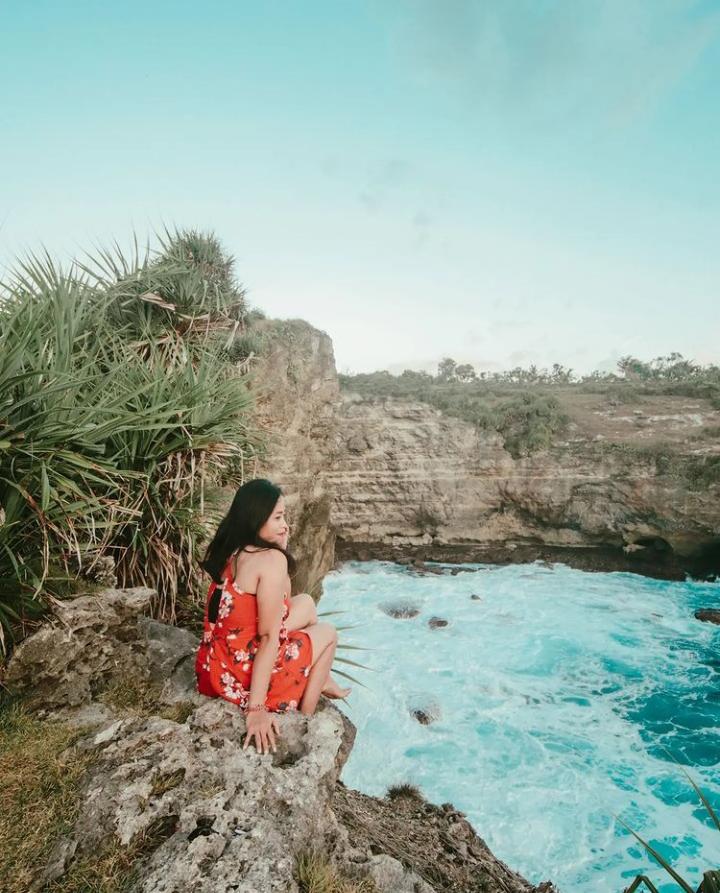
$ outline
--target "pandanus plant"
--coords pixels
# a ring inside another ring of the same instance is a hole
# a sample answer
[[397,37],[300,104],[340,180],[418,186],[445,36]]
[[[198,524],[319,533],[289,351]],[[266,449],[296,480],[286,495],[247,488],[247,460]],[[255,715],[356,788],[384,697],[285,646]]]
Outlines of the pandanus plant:
[[[704,872],[702,881],[695,891],[679,874],[657,850],[644,840],[614,813],[615,818],[638,840],[645,849],[665,870],[685,893],[720,893],[720,869],[711,869]],[[666,754],[678,764],[694,788],[716,828],[720,831],[720,820],[703,793],[689,774],[674,756],[666,748],[662,747]],[[624,889],[623,893],[634,893],[643,885],[653,893],[658,893],[658,889],[649,879],[646,875],[637,875],[629,886]]]
[[16,632],[47,603],[69,591],[79,570],[87,572],[94,562],[113,559],[121,585],[148,585],[159,592],[158,613],[172,620],[179,591],[198,597],[197,546],[206,535],[203,511],[207,488],[241,483],[248,466],[262,449],[262,435],[251,420],[252,399],[244,377],[225,355],[246,315],[242,289],[232,278],[232,260],[222,252],[216,238],[192,232],[167,233],[156,250],[100,251],[86,262],[60,267],[45,253],[29,256],[0,286],[0,655]]

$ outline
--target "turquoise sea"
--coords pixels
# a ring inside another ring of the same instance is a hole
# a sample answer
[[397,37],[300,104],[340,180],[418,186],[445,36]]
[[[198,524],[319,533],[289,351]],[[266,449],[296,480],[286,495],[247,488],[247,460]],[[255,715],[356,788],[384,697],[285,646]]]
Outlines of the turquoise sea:
[[[340,627],[340,641],[373,650],[337,652],[370,667],[370,671],[335,663],[368,686],[355,685],[343,709],[358,728],[356,743],[341,776],[346,785],[377,796],[399,782],[415,783],[432,803],[450,802],[463,811],[497,856],[534,883],[550,878],[563,893],[620,893],[637,873],[646,873],[662,893],[680,889],[613,816],[614,812],[663,854],[695,889],[708,868],[720,868],[720,836],[680,767],[661,749],[663,745],[685,766],[720,815],[720,627],[692,617],[698,607],[720,607],[720,583],[668,582],[628,573],[588,573],[557,564],[436,566],[444,573],[422,575],[397,564],[378,562],[348,562],[328,575],[318,612],[344,611],[326,618]],[[418,609],[417,616],[397,620],[385,612],[393,604]],[[438,716],[427,726],[415,720],[413,709]],[[448,620],[447,627],[429,628],[431,616]]]

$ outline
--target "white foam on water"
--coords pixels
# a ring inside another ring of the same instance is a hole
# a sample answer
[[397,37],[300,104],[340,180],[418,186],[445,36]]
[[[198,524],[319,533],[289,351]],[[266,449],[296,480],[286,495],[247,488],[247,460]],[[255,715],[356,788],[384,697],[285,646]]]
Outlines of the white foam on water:
[[[720,806],[720,659],[720,627],[694,619],[692,611],[701,606],[720,607],[720,584],[658,581],[627,573],[587,573],[560,565],[464,565],[477,572],[423,576],[388,562],[349,562],[327,576],[319,611],[344,611],[326,618],[338,625],[362,624],[339,633],[341,640],[373,651],[338,650],[338,654],[372,667],[372,672],[337,662],[335,667],[361,680],[368,688],[354,684],[348,705],[338,702],[359,731],[341,778],[350,787],[381,797],[392,783],[415,783],[433,803],[451,802],[464,812],[498,858],[536,883],[550,877],[562,892],[622,891],[637,873],[647,873],[662,893],[679,889],[612,815],[616,813],[663,854],[695,889],[706,870],[720,866],[720,837],[680,768],[655,746],[660,741],[681,760],[714,805]],[[408,619],[392,619],[383,608],[395,603],[416,605],[420,614]],[[416,721],[412,710],[438,711],[439,718],[427,726]],[[428,628],[432,615],[449,620],[448,627]]]

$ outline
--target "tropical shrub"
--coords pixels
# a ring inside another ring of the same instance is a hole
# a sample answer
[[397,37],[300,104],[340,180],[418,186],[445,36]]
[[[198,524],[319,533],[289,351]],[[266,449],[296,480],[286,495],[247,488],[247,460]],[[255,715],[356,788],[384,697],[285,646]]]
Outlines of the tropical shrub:
[[233,282],[231,259],[224,256],[215,237],[192,232],[169,234],[155,251],[122,253],[119,248],[63,270],[46,253],[29,257],[0,286],[0,646],[49,599],[62,596],[76,577],[111,555],[121,585],[148,585],[159,591],[158,613],[172,620],[179,591],[196,596],[200,578],[195,569],[198,544],[205,535],[206,489],[215,484],[241,484],[246,466],[262,448],[262,438],[249,421],[252,402],[243,376],[222,352],[243,332],[243,290]]

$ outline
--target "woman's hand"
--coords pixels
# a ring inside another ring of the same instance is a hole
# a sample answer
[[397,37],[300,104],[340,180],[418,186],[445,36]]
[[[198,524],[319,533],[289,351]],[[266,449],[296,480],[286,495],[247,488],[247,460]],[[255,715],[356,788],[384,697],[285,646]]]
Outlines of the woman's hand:
[[250,711],[246,716],[246,725],[247,733],[243,747],[243,751],[247,748],[254,735],[256,750],[261,753],[269,753],[271,745],[274,752],[277,750],[275,740],[274,733],[280,734],[278,719],[268,711]]

